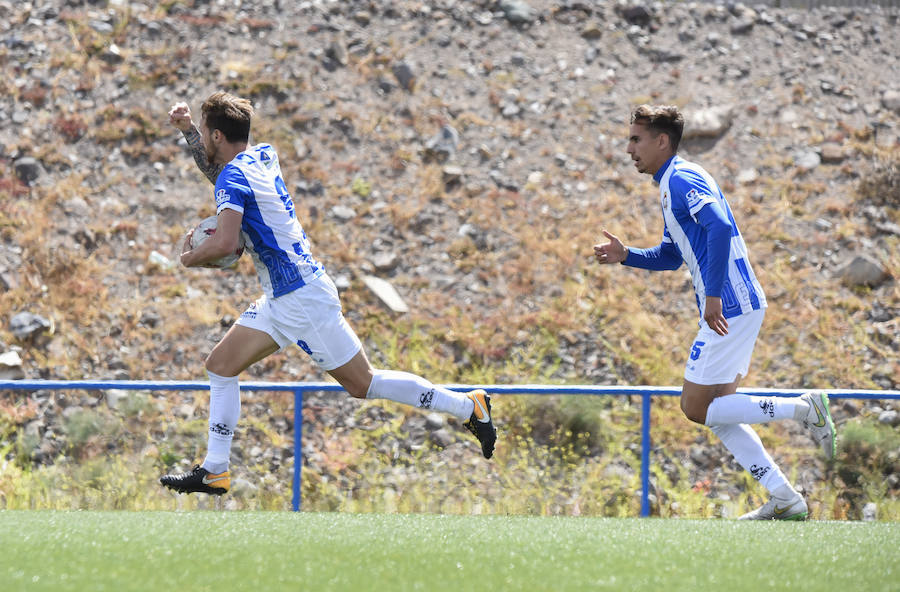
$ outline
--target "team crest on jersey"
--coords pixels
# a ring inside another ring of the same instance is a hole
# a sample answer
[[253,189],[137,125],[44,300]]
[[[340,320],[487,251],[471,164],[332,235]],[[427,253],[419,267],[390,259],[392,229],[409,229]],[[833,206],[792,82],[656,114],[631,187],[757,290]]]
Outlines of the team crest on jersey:
[[217,206],[219,206],[227,202],[229,197],[225,189],[219,189],[216,193],[215,197]]

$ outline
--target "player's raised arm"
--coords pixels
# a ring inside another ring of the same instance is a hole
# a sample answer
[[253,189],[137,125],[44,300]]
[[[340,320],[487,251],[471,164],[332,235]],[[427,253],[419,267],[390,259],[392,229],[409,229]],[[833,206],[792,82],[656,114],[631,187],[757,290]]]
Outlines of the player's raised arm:
[[193,157],[198,167],[209,180],[214,184],[224,165],[209,162],[200,132],[192,120],[189,106],[183,102],[178,102],[172,106],[168,112],[170,124],[183,133],[191,151]]

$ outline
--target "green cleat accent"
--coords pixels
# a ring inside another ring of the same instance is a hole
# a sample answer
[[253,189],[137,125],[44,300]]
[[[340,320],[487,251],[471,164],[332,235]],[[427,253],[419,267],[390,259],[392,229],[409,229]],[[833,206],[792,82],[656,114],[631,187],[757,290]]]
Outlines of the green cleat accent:
[[810,413],[803,423],[811,432],[811,436],[822,448],[827,460],[833,459],[836,453],[836,428],[829,409],[829,399],[827,394],[823,392],[808,392],[800,396],[810,405]]

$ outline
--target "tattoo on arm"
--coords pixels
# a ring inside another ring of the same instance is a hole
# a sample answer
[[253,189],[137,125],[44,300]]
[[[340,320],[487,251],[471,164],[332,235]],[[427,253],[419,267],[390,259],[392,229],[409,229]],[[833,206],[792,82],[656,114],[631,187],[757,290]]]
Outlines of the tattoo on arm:
[[212,163],[208,161],[199,131],[196,126],[192,126],[188,131],[183,132],[190,149],[192,155],[198,167],[211,182],[215,184],[218,176],[222,169],[223,165]]

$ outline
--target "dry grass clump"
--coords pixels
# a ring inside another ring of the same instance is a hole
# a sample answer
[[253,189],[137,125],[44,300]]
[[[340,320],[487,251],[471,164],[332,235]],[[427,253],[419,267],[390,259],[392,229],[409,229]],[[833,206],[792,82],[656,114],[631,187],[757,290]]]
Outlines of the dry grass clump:
[[869,170],[862,172],[857,188],[857,193],[862,200],[877,205],[885,205],[890,207],[896,215],[900,210],[900,157],[896,149],[879,151],[873,154]]

